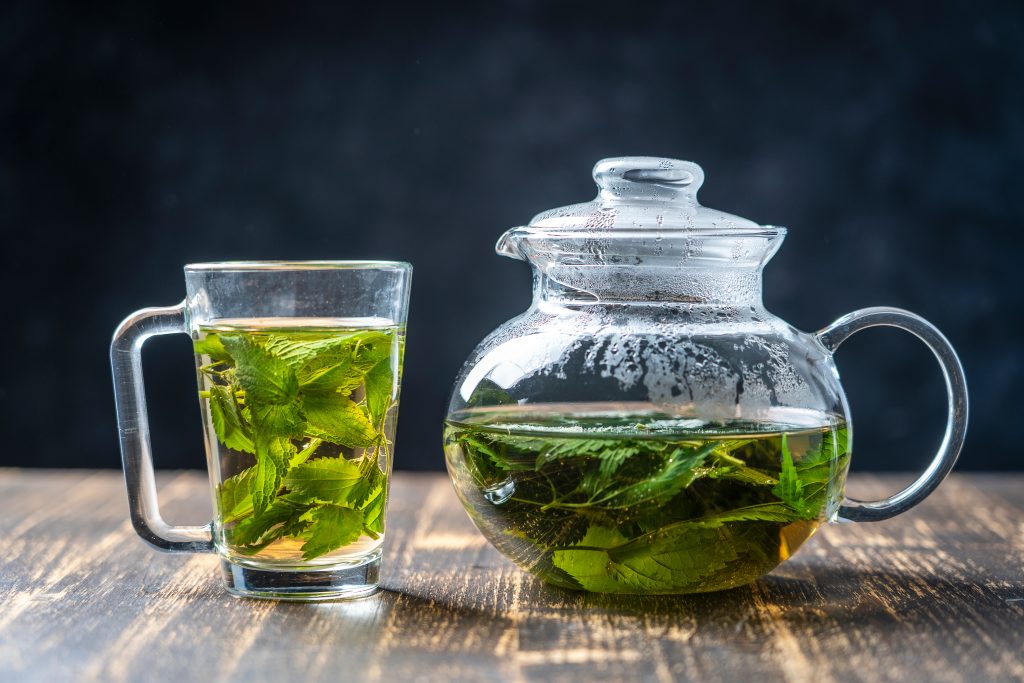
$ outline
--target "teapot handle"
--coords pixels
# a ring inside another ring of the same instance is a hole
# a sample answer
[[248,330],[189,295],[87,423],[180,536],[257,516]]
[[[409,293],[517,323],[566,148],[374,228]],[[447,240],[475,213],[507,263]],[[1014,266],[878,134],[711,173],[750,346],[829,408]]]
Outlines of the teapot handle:
[[906,511],[920,502],[931,493],[953,468],[964,442],[968,419],[968,399],[965,376],[961,364],[953,347],[937,328],[920,316],[901,309],[886,307],[874,307],[854,311],[840,318],[814,335],[821,345],[831,353],[853,334],[868,327],[889,326],[908,331],[923,341],[936,356],[945,381],[948,397],[948,414],[945,435],[937,453],[924,473],[899,493],[879,501],[862,501],[846,498],[839,510],[839,518],[852,521],[877,521],[887,519]]

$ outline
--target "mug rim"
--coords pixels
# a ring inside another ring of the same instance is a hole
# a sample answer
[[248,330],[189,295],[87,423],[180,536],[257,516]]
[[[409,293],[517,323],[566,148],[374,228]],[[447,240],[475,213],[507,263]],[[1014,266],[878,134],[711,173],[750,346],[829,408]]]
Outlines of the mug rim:
[[223,261],[192,263],[184,265],[184,272],[204,272],[208,271],[227,272],[308,270],[391,270],[412,271],[411,263],[400,261],[374,260],[317,260],[303,261],[281,260],[254,260],[252,261]]

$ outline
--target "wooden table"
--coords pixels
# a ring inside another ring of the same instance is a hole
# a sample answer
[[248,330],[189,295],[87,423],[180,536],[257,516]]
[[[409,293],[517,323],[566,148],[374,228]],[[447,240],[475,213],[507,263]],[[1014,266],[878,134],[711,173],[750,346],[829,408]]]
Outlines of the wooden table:
[[[754,585],[718,594],[675,597],[603,597],[548,589],[499,556],[472,527],[443,475],[396,475],[380,595],[356,602],[307,604],[232,599],[222,589],[213,555],[159,555],[136,538],[129,524],[122,478],[116,471],[0,471],[0,681],[334,681],[572,681],[819,681],[1024,681],[1024,475],[955,475],[922,505],[901,518],[882,523],[828,526],[788,563]],[[198,473],[166,473],[161,476],[161,497],[169,520],[195,524],[210,514],[206,478]],[[872,496],[898,487],[893,477],[855,477],[856,492]]]

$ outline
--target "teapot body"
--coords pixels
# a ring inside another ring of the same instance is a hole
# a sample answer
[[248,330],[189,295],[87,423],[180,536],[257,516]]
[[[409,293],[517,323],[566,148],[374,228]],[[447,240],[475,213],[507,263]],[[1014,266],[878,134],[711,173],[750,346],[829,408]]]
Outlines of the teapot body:
[[[533,270],[533,304],[524,314],[505,323],[479,344],[456,379],[443,432],[446,461],[456,492],[476,526],[500,552],[547,582],[564,588],[611,593],[685,593],[725,589],[753,581],[787,559],[823,523],[840,517],[854,521],[882,520],[897,515],[923,500],[951,470],[963,445],[967,423],[967,385],[954,349],[933,325],[906,310],[878,307],[851,312],[814,334],[804,334],[766,311],[762,304],[762,269],[784,240],[787,231],[701,206],[695,197],[705,173],[693,162],[649,157],[624,157],[599,161],[592,174],[600,190],[595,200],[541,212],[526,225],[506,231],[495,247],[499,254],[528,262]],[[881,325],[903,329],[921,340],[938,359],[949,396],[946,433],[930,467],[905,489],[881,501],[857,501],[843,498],[852,440],[848,407],[831,354],[856,331]]]
[[753,581],[787,558],[824,522],[834,518],[842,499],[851,437],[845,400],[830,354],[810,335],[799,332],[759,306],[672,302],[610,304],[551,301],[541,283],[531,309],[492,332],[474,351],[456,381],[445,427],[446,463],[459,498],[484,536],[510,559],[550,583],[567,588],[620,593],[675,593],[720,590]]

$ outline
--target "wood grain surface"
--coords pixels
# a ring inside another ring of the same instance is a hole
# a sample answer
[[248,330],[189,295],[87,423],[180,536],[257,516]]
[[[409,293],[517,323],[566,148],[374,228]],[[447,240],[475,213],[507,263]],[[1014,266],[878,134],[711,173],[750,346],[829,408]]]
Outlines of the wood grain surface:
[[[297,681],[572,681],[816,681],[1024,681],[1024,475],[955,475],[921,506],[899,518],[882,523],[828,525],[790,561],[752,586],[715,594],[674,597],[600,597],[547,588],[498,555],[472,527],[443,475],[396,474],[389,515],[381,594],[355,602],[308,604],[239,600],[223,592],[214,555],[161,555],[142,544],[129,525],[123,481],[117,472],[0,470],[0,681]],[[165,517],[178,523],[198,523],[209,516],[210,496],[206,479],[198,473],[163,473],[160,480]],[[870,497],[896,489],[894,477],[853,478],[857,494]]]

